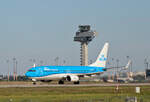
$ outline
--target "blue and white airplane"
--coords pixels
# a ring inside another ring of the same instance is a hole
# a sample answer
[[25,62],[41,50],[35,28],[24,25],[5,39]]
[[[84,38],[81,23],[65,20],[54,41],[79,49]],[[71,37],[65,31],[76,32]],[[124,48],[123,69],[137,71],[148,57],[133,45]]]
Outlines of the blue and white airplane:
[[91,76],[96,74],[100,74],[107,70],[106,66],[107,56],[109,45],[109,43],[105,43],[105,44],[98,57],[97,56],[97,60],[92,64],[88,66],[41,66],[33,67],[28,70],[25,75],[30,79],[32,79],[34,85],[35,83],[36,85],[36,81],[48,82],[49,81],[58,80],[59,85],[60,84],[64,84],[64,81],[71,81],[75,83],[73,84],[79,84],[80,77]]

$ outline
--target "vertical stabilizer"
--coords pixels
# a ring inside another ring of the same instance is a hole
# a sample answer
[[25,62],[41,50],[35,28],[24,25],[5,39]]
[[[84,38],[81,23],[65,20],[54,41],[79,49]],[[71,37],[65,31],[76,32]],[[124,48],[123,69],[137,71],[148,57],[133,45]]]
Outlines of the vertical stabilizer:
[[88,66],[102,67],[105,68],[107,59],[108,52],[109,44],[108,42],[106,43],[105,44],[98,57],[97,58],[96,62],[95,62],[92,64]]

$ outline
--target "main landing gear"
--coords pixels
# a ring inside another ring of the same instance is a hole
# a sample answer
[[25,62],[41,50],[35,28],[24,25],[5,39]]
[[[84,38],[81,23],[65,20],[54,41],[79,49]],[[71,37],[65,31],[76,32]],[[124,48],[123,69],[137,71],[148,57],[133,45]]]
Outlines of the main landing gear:
[[[64,81],[63,80],[59,80],[58,84],[64,84]],[[74,82],[74,84],[81,84],[79,83],[81,82],[78,81]]]
[[64,82],[65,81],[61,80],[57,83],[60,84],[64,84]]
[[76,82],[73,83],[75,84],[80,84],[80,82],[78,81]]

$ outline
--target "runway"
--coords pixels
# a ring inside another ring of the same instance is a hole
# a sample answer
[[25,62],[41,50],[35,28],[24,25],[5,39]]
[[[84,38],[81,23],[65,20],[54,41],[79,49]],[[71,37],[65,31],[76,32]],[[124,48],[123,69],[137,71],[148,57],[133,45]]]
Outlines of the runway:
[[106,86],[104,87],[111,86],[118,86],[116,85],[121,86],[150,86],[150,83],[132,83],[124,84],[120,84],[114,83],[116,84],[108,83],[103,83],[99,84],[81,84],[77,85],[71,84],[66,84],[62,85],[56,84],[51,84],[47,85],[49,84],[45,85],[47,84],[43,85],[0,85],[0,88],[19,88],[34,87],[92,87],[96,86],[94,87]]

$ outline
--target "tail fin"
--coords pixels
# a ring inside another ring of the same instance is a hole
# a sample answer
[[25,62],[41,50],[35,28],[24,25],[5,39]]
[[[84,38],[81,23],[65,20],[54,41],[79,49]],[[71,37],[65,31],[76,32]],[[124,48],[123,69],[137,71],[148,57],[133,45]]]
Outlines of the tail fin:
[[109,45],[109,43],[105,43],[105,44],[98,57],[97,58],[96,62],[92,63],[94,64],[88,65],[91,66],[100,67],[104,67],[105,69],[107,57]]
[[130,65],[132,62],[130,59],[127,64],[124,68],[124,69],[128,69]]

